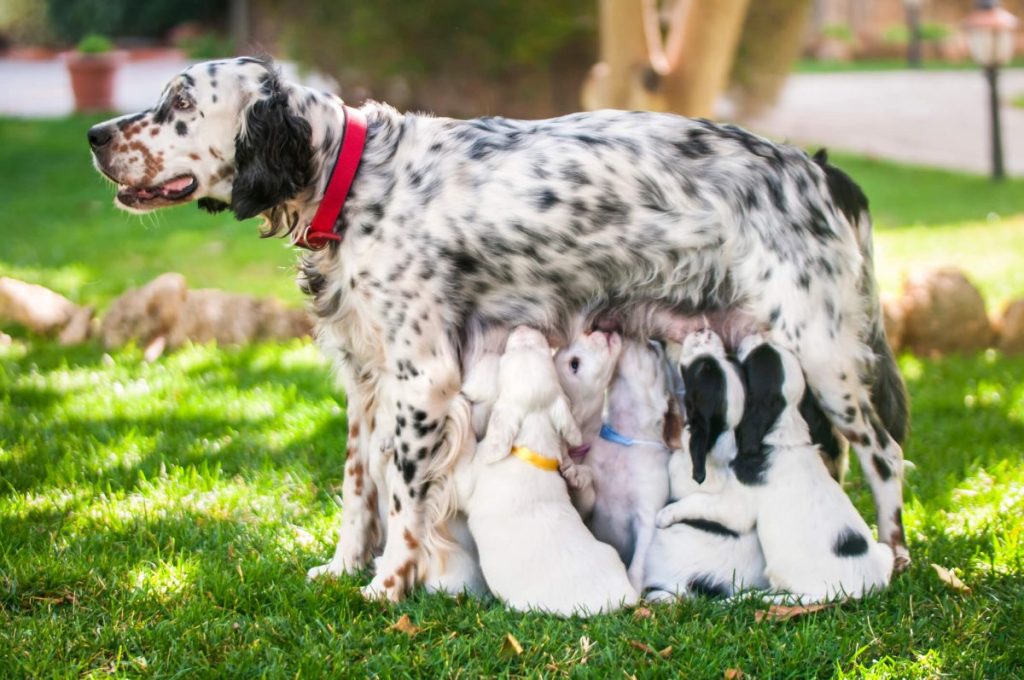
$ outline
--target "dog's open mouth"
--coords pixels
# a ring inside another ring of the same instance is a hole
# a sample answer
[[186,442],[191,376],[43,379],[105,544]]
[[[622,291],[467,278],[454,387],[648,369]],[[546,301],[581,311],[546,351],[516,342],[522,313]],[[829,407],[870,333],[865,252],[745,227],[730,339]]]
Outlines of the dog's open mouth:
[[119,185],[116,199],[123,205],[134,208],[160,207],[180,202],[189,197],[198,188],[198,182],[192,174],[184,174],[158,185],[150,187],[138,187]]

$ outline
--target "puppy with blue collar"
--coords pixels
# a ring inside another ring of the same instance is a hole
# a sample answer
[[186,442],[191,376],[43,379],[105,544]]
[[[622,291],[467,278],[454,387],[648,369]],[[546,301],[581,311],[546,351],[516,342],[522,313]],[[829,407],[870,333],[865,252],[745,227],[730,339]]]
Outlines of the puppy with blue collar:
[[[813,602],[849,597],[856,598],[888,586],[895,558],[890,546],[875,541],[869,527],[827,469],[800,408],[806,389],[803,372],[796,355],[756,334],[741,341],[738,354],[746,390],[743,418],[736,429],[736,455],[730,464],[733,473],[724,489],[693,492],[662,510],[658,516],[658,526],[667,527],[682,521],[714,522],[736,533],[755,531],[764,554],[766,576],[772,589],[782,598]],[[703,482],[700,462],[694,459],[694,481]]]
[[638,590],[643,584],[648,550],[655,531],[655,517],[669,497],[668,464],[671,445],[678,446],[681,424],[666,374],[664,352],[660,345],[625,340],[608,395],[607,415],[599,436],[588,453],[585,465],[591,472],[594,495],[592,508],[583,509],[589,527],[597,539],[614,547],[627,567],[630,581]]

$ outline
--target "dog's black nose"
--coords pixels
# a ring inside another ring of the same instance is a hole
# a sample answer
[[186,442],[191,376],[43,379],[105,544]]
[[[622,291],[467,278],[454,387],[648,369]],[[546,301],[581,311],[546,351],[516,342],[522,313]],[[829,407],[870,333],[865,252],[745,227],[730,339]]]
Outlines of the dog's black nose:
[[87,136],[91,148],[96,149],[100,148],[109,143],[113,135],[111,127],[107,125],[98,125],[89,129]]

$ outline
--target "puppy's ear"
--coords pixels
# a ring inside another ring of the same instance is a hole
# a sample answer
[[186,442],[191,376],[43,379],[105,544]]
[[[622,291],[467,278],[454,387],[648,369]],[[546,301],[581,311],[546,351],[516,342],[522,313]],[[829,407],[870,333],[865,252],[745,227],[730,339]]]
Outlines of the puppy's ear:
[[564,396],[560,395],[556,400],[551,410],[550,415],[552,422],[556,430],[569,445],[574,447],[579,446],[582,442],[582,435],[572,414],[570,406],[567,400]]
[[239,220],[250,218],[294,197],[311,183],[313,172],[312,130],[308,122],[291,111],[286,94],[275,76],[268,75],[261,91],[270,95],[253,102],[245,114],[245,123],[236,140],[236,175],[232,186],[231,209]]
[[687,424],[690,430],[690,454],[693,466],[693,479],[702,484],[706,476],[706,459],[718,438],[726,428],[726,381],[724,373],[714,358],[706,355],[693,361],[686,369],[683,376],[686,389],[686,414]]
[[759,470],[762,463],[761,444],[774,426],[786,405],[782,392],[782,388],[785,377],[781,359],[776,351],[768,344],[757,346],[748,355],[742,365],[746,392],[743,417],[736,429],[738,456],[741,465],[752,465]]
[[522,422],[522,414],[518,412],[511,412],[507,408],[494,408],[489,420],[485,437],[480,443],[474,457],[483,464],[491,464],[499,461],[509,455]]

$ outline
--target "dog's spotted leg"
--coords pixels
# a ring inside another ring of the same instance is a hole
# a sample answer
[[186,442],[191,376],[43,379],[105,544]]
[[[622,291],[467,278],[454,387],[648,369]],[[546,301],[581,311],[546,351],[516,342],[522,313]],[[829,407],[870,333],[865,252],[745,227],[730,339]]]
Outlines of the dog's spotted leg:
[[900,572],[909,566],[910,560],[902,519],[903,495],[902,483],[903,461],[902,449],[882,425],[871,403],[869,386],[860,379],[857,363],[846,359],[852,353],[815,351],[811,350],[800,356],[809,385],[826,413],[838,429],[849,441],[857,455],[866,479],[872,491],[876,508],[879,540],[891,546],[895,555],[895,569]]
[[[422,332],[406,346],[403,339],[396,344],[400,347],[421,349],[415,353],[402,353],[401,358],[389,360],[389,378],[382,398],[395,398],[394,459],[387,472],[387,485],[390,493],[385,548],[379,559],[374,580],[362,591],[366,597],[400,601],[425,573],[425,559],[422,545],[426,531],[424,503],[436,466],[447,457],[446,442],[442,436],[449,407],[460,390],[460,370],[452,348],[443,345],[446,335],[442,330],[431,334]],[[424,338],[432,338],[428,346]]]
[[347,387],[348,409],[348,428],[347,449],[342,490],[342,520],[337,544],[334,556],[330,562],[310,569],[307,574],[308,579],[354,573],[369,563],[380,540],[380,524],[378,514],[378,490],[370,472],[369,448],[376,419],[372,411],[368,415],[366,407],[370,401],[354,380],[344,380]]

